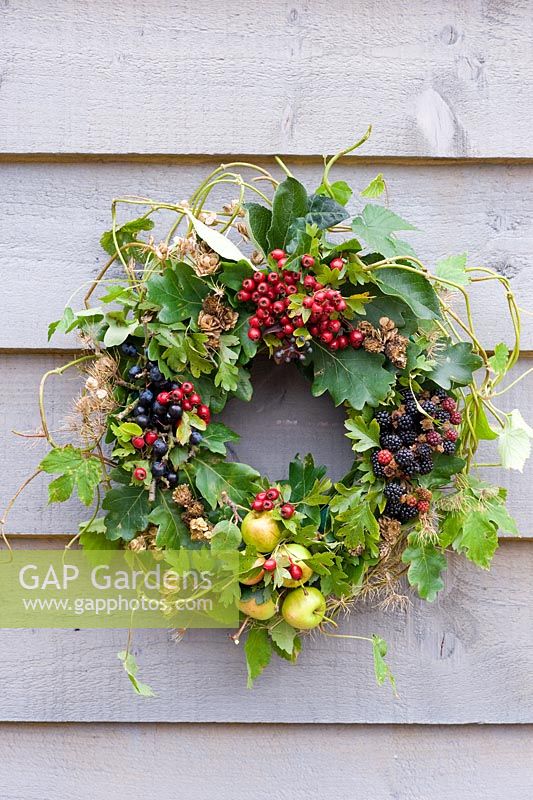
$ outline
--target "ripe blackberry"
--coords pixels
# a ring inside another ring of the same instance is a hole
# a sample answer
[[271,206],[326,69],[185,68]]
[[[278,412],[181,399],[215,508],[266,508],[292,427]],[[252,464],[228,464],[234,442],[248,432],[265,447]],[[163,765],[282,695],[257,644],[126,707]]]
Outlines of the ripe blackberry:
[[380,443],[381,447],[385,448],[392,452],[395,452],[401,448],[403,439],[399,436],[393,433],[384,433],[380,438]]
[[378,411],[374,417],[382,429],[385,428],[389,428],[391,424],[391,419],[390,414],[386,411]]
[[416,419],[414,415],[410,413],[406,413],[398,418],[397,423],[398,429],[404,431],[408,430],[413,429],[416,423]]
[[387,499],[391,501],[395,500],[399,500],[404,493],[404,487],[398,481],[392,481],[387,483],[384,489],[384,495]]
[[432,456],[433,450],[430,445],[423,443],[417,444],[416,453],[420,459],[426,458]]
[[402,511],[403,507],[399,500],[394,499],[387,502],[384,511],[384,515],[390,517],[394,519],[401,520]]
[[402,522],[406,522],[411,520],[418,516],[418,510],[416,505],[413,506],[405,504],[401,504],[400,514],[397,519]]
[[381,478],[385,477],[385,473],[383,469],[378,460],[378,452],[380,451],[375,451],[371,456],[371,462],[374,473],[376,477]]
[[412,445],[416,442],[417,438],[417,433],[413,430],[407,430],[405,431],[401,431],[400,434],[401,441],[403,445],[408,446]]
[[421,402],[421,407],[429,416],[434,417],[437,411],[437,408],[435,404],[429,400]]
[[443,452],[446,454],[451,455],[455,453],[456,447],[456,442],[455,442],[447,440],[443,442]]
[[441,400],[447,397],[447,391],[440,387],[436,387],[433,393],[435,395],[441,399]]
[[433,418],[439,422],[445,422],[449,421],[449,417],[450,417],[449,413],[445,410],[441,408],[438,408],[433,416]]
[[412,466],[415,462],[415,455],[410,449],[406,448],[402,448],[395,454],[395,460],[399,467],[405,471]]
[[425,475],[431,473],[434,465],[431,456],[425,456],[419,460],[418,465],[418,471],[421,475]]

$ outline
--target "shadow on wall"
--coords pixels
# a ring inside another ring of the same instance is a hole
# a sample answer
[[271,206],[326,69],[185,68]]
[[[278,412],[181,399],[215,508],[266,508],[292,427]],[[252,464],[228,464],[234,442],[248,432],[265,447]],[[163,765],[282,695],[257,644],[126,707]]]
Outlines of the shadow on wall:
[[293,364],[277,366],[267,358],[257,357],[252,368],[253,398],[249,403],[234,399],[230,401],[221,416],[222,421],[240,434],[241,440],[231,448],[231,458],[249,464],[273,480],[287,478],[289,461],[298,453],[303,456],[311,452],[317,464],[327,465],[329,477],[335,480],[341,478],[350,468],[353,458],[349,441],[343,436],[345,415],[343,407],[335,408],[330,397],[326,394],[318,398],[312,397],[309,383]]

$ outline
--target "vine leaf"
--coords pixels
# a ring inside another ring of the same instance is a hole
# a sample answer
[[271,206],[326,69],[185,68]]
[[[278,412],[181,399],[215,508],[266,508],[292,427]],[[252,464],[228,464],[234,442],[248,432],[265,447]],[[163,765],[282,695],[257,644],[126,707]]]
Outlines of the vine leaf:
[[247,688],[252,688],[254,681],[262,672],[270,662],[272,652],[272,648],[266,628],[252,628],[249,633],[244,648],[248,673]]
[[419,596],[430,602],[434,601],[438,593],[444,585],[441,575],[447,564],[446,559],[442,552],[436,548],[433,543],[421,540],[416,534],[411,534],[408,539],[408,547],[403,551],[402,562],[409,564],[407,576],[410,585],[416,586]]
[[318,397],[328,390],[336,406],[346,401],[356,410],[361,410],[366,404],[376,407],[384,400],[395,380],[394,374],[383,368],[384,358],[381,354],[371,354],[364,350],[347,349],[343,351],[331,352],[316,343],[314,349],[314,381],[312,385],[312,394]]
[[222,492],[226,492],[232,501],[240,505],[245,505],[247,500],[260,476],[258,472],[248,465],[234,462],[217,461],[213,459],[203,460],[197,457],[192,463],[196,470],[196,485],[200,493],[214,510]]
[[386,187],[385,181],[383,177],[383,173],[379,173],[360,193],[361,196],[367,198],[376,198],[380,196],[385,191]]
[[328,187],[324,184],[320,185],[315,194],[322,195],[328,195],[328,188],[331,192],[335,201],[341,205],[345,206],[353,195],[353,191],[349,185],[343,180],[339,180],[332,183]]
[[434,319],[440,317],[440,308],[438,296],[427,278],[421,273],[409,271],[394,267],[390,268],[377,269],[373,274],[378,285],[383,293],[403,300],[419,319]]
[[135,486],[123,485],[112,489],[106,494],[102,503],[102,508],[108,512],[105,518],[106,532],[107,537],[112,540],[121,539],[129,541],[146,528],[150,511],[148,501],[148,496],[144,486]]
[[413,255],[413,250],[407,243],[395,237],[395,232],[401,230],[417,230],[412,225],[394,213],[380,205],[367,204],[360,215],[354,218],[352,222],[352,229],[358,238],[362,238],[371,250],[381,254],[386,257],[406,255]]
[[[148,231],[153,229],[155,223],[152,219],[145,217],[141,217],[127,222],[116,230],[116,239],[120,248],[136,239],[136,235],[142,231]],[[103,249],[111,256],[116,255],[116,249],[112,230],[106,232],[101,236],[100,243]]]
[[376,635],[372,635],[372,643],[374,667],[375,676],[377,683],[381,686],[387,680],[389,681],[395,694],[397,694],[395,680],[391,670],[385,659],[388,649],[386,641]]
[[278,623],[275,623],[269,632],[272,640],[278,648],[290,656],[293,655],[297,633],[296,629],[291,626],[284,619]]
[[533,437],[533,429],[526,423],[518,409],[514,409],[510,414],[506,416],[503,429],[498,433],[498,449],[501,460],[502,466],[507,469],[513,469],[522,472],[525,464],[530,455],[531,449],[531,440]]
[[265,206],[255,203],[245,203],[244,208],[246,212],[246,224],[250,234],[251,239],[258,249],[262,251],[265,256],[268,254],[269,248],[267,236],[272,223],[272,212]]
[[238,262],[241,261],[248,261],[239,249],[227,236],[208,226],[192,214],[189,210],[184,210],[194,228],[197,234],[208,246],[225,260]]
[[467,256],[466,252],[461,254],[449,256],[436,262],[434,275],[445,280],[451,281],[461,286],[467,286],[470,282],[470,275],[466,272]]
[[162,275],[155,274],[146,281],[148,302],[160,308],[158,317],[160,322],[167,324],[173,324],[198,315],[201,309],[203,300],[210,291],[208,284],[197,276],[189,265],[182,262],[174,266],[167,268]]
[[435,368],[427,375],[433,382],[445,389],[450,389],[453,383],[463,386],[469,384],[472,380],[473,372],[481,367],[483,363],[481,357],[474,353],[471,344],[467,342],[461,342],[454,344],[449,342],[434,354]]
[[138,667],[137,661],[133,655],[126,651],[122,651],[117,654],[117,656],[122,663],[124,669],[131,683],[136,694],[145,697],[155,697],[156,695],[150,686],[141,682],[137,679]]
[[495,346],[493,355],[488,359],[490,367],[499,378],[506,373],[509,356],[509,347],[504,343],[499,343]]
[[267,234],[267,242],[270,250],[284,246],[288,230],[295,218],[304,217],[307,212],[308,204],[308,199],[305,187],[294,178],[288,176],[277,188],[273,198],[272,217],[272,222]]
[[70,445],[53,448],[40,463],[39,468],[45,472],[52,474],[59,474],[58,478],[54,479],[49,486],[49,502],[62,502],[68,499],[75,487],[79,498],[88,507],[93,501],[95,491],[100,482],[102,475],[101,464],[98,458],[94,456],[85,456],[82,451]]

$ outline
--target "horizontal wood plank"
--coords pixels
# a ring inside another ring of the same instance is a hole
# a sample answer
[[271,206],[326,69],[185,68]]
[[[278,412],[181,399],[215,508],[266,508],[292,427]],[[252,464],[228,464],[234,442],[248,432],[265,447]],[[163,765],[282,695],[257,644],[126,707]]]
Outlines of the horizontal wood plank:
[[533,95],[531,83],[530,5],[519,0],[496,4],[476,0],[463,4],[438,4],[412,0],[407,14],[392,0],[372,0],[363,4],[274,0],[266,4],[253,0],[240,7],[210,2],[183,6],[170,0],[108,3],[96,0],[85,6],[61,0],[44,7],[38,0],[22,3],[4,2],[0,9],[2,28],[0,114],[1,119],[0,150],[10,153],[42,152],[137,153],[323,153],[347,146],[372,122],[376,132],[366,152],[374,155],[531,157],[529,116]]
[[[248,463],[273,479],[286,477],[288,464],[295,454],[313,453],[317,462],[326,465],[333,479],[338,479],[349,470],[352,453],[348,440],[344,438],[344,415],[341,408],[335,409],[327,396],[311,398],[307,382],[293,367],[277,367],[267,360],[261,360],[254,365],[253,378],[255,393],[251,403],[234,400],[229,404],[222,417],[226,423],[240,433],[242,439],[232,447],[231,458]],[[19,486],[34,470],[47,449],[44,440],[13,435],[12,430],[31,434],[39,430],[38,387],[41,375],[47,370],[65,363],[63,356],[27,355],[2,355],[0,359],[0,425],[5,434],[1,439],[0,456],[3,463],[10,465],[4,477],[1,494],[3,507]],[[63,504],[47,505],[48,476],[39,476],[26,490],[11,512],[7,527],[9,532],[30,534],[75,533],[79,523],[91,515],[76,499]],[[51,378],[45,393],[50,427],[60,441],[76,441],[76,432],[63,430],[69,418],[73,401],[82,385],[79,373],[70,371],[61,377]],[[530,491],[531,467],[529,463],[523,473],[492,469],[483,471],[484,477],[508,488],[510,509],[517,519],[521,534],[526,537],[532,536],[533,498]],[[532,374],[501,398],[501,409],[521,408],[527,420],[533,381]],[[495,461],[494,446],[488,442],[481,448],[478,461],[491,463]],[[518,375],[529,366],[530,360],[522,359],[511,377]]]
[[[99,246],[100,235],[111,226],[110,205],[114,196],[140,195],[173,202],[182,200],[220,162],[204,159],[191,162],[162,164],[116,163],[0,163],[0,216],[6,221],[5,244],[0,250],[0,267],[4,289],[0,303],[3,323],[0,338],[0,348],[40,349],[47,348],[47,323],[60,317],[65,305],[82,306],[83,295],[107,258]],[[432,269],[437,258],[468,250],[471,266],[490,266],[509,278],[522,308],[533,308],[533,272],[529,263],[533,246],[533,205],[530,189],[533,178],[533,166],[473,165],[432,165],[418,166],[386,165],[379,163],[359,165],[346,160],[334,173],[360,190],[381,170],[388,182],[391,207],[419,228],[405,236],[413,244],[421,259]],[[478,283],[472,294],[473,315],[482,341],[489,346],[512,336],[504,295],[495,283]],[[317,163],[292,165],[297,175],[312,189],[320,182],[321,168]],[[533,316],[523,315],[522,349],[533,350]],[[227,186],[213,198],[214,208],[236,196],[233,186]],[[52,347],[74,347],[75,337],[53,337]],[[365,200],[356,197],[350,205],[354,215],[362,208]],[[457,298],[455,304],[460,312],[463,306]],[[261,162],[272,168],[272,161]],[[108,275],[120,274],[118,269]]]
[[[382,800],[417,800],[428,797],[445,800],[481,797],[485,800],[524,800],[531,792],[530,762],[533,755],[533,730],[531,726],[462,726],[441,728],[437,726],[209,725],[102,725],[0,725],[3,755],[0,765],[3,800],[55,800],[60,785],[64,796],[89,797],[80,792],[80,787],[90,787],[90,800],[120,800],[127,795],[152,798],[156,779],[158,796],[175,796],[177,785],[181,796],[192,795],[197,800],[212,800],[216,781],[216,796],[222,800],[249,795],[251,785],[265,781],[264,764],[268,764],[270,800],[286,800],[288,783],[292,800],[319,796],[327,800],[351,800],[355,797],[378,797]],[[109,759],[110,752],[121,756]]]
[[127,631],[1,630],[2,692],[1,721],[88,721],[420,723],[446,724],[475,722],[486,723],[533,722],[533,687],[530,680],[533,646],[531,641],[533,548],[529,542],[505,541],[489,574],[452,556],[446,575],[446,587],[433,605],[415,599],[407,612],[385,612],[360,606],[340,625],[339,633],[383,636],[390,645],[390,660],[397,682],[400,698],[395,698],[388,687],[375,686],[368,642],[315,636],[307,639],[297,666],[277,659],[257,682],[254,691],[246,690],[243,647],[235,647],[223,631],[189,631],[178,645],[166,631],[136,631],[132,647],[140,665],[140,677],[153,686],[159,696],[149,699],[135,697],[115,655],[126,643]]

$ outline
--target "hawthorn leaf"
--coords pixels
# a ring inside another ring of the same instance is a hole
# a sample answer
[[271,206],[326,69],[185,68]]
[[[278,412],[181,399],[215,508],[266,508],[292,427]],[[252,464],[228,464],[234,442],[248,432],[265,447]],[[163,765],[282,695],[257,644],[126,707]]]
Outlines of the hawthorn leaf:
[[352,229],[358,238],[363,239],[371,250],[381,254],[386,257],[406,255],[413,255],[412,247],[395,237],[395,232],[401,230],[416,230],[416,228],[397,215],[382,206],[367,204],[359,216],[355,217],[352,222]]
[[157,505],[150,513],[148,518],[149,522],[159,527],[156,537],[156,546],[171,549],[178,549],[182,546],[186,545],[189,540],[188,530],[181,518],[182,509],[177,506],[171,499],[168,492],[159,491],[157,497]]
[[240,261],[236,263],[222,263],[222,272],[216,276],[224,285],[236,290],[240,290],[243,280],[252,276],[254,271],[248,261]]
[[314,381],[312,385],[312,396],[320,396],[328,391],[337,406],[346,401],[356,410],[361,410],[367,404],[375,408],[383,402],[395,380],[394,374],[383,368],[384,359],[383,355],[369,353],[363,349],[356,350],[352,348],[341,351],[331,352],[315,342],[313,363],[314,373]]
[[244,651],[246,659],[248,676],[247,684],[247,688],[252,688],[255,679],[261,674],[264,669],[270,662],[272,651],[272,646],[268,636],[267,629],[263,627],[259,628],[255,627],[250,630],[244,646]]
[[284,246],[288,230],[295,218],[303,217],[307,214],[308,202],[307,193],[305,187],[295,179],[288,176],[283,182],[279,184],[274,195],[272,210],[272,221],[267,234],[267,242],[270,250]]
[[379,435],[380,437],[380,430],[378,422],[374,419],[368,423],[362,416],[348,418],[345,422],[345,426],[349,432],[345,436],[353,441],[352,449],[357,452],[362,452],[380,446]]
[[445,389],[450,389],[453,383],[461,386],[468,385],[472,380],[473,373],[483,365],[482,358],[473,352],[471,344],[467,342],[461,342],[454,344],[448,342],[443,348],[435,352],[433,357],[436,364],[435,368],[428,374],[429,379]]
[[272,640],[277,646],[281,650],[289,655],[293,654],[297,632],[295,628],[288,624],[284,619],[279,622],[275,623],[269,632]]
[[408,538],[408,547],[403,551],[402,562],[409,564],[407,576],[410,585],[416,586],[419,596],[430,602],[434,601],[438,593],[444,585],[441,575],[447,564],[445,556],[432,542],[423,541],[415,534],[411,534]]
[[373,274],[377,284],[383,293],[398,298],[408,305],[419,319],[429,320],[441,317],[438,297],[431,284],[423,273],[404,270],[400,267],[377,269]]
[[316,482],[321,480],[326,475],[326,467],[322,466],[315,466],[312,454],[307,454],[303,460],[298,455],[289,463],[289,474],[288,478],[291,489],[290,498],[292,502],[298,503],[310,494]]
[[226,455],[227,450],[226,445],[227,442],[235,442],[240,439],[240,435],[233,431],[223,423],[217,422],[211,422],[203,434],[203,439],[200,445],[215,453]]

